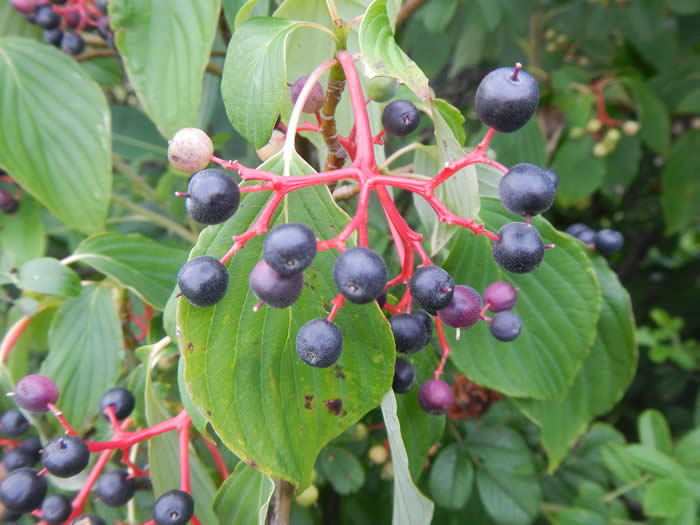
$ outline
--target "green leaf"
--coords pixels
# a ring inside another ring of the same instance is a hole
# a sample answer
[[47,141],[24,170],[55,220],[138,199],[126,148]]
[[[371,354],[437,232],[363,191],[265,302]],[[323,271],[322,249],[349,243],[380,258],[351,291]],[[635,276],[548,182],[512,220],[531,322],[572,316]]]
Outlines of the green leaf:
[[444,31],[454,15],[457,7],[457,0],[443,0],[439,2],[428,2],[419,12],[426,29],[432,33],[440,33]]
[[[230,27],[237,29],[240,25],[244,23],[252,16],[265,16],[268,14],[269,4],[269,0],[262,2],[259,0],[234,0],[234,3],[240,4],[240,6],[232,19],[232,9],[226,5],[230,5],[232,1],[228,0],[223,4]],[[231,24],[231,19],[234,22]]]
[[431,523],[434,509],[434,503],[423,495],[412,481],[408,466],[407,454],[402,440],[400,423],[397,414],[396,398],[392,390],[389,390],[383,398],[381,404],[381,409],[390,446],[394,477],[394,488],[392,525],[427,525]]
[[430,492],[435,502],[442,507],[454,510],[459,510],[465,506],[472,492],[474,470],[470,459],[466,452],[456,443],[452,443],[441,450],[433,463],[430,471],[429,484]]
[[292,32],[302,26],[303,23],[279,18],[257,17],[249,20],[237,29],[229,44],[221,83],[222,95],[230,121],[243,137],[255,147],[260,148],[268,141],[280,112],[283,98],[287,96],[286,55],[287,40]]
[[606,165],[604,160],[593,156],[592,151],[595,142],[591,136],[587,135],[580,139],[567,141],[555,154],[551,166],[560,176],[560,184],[557,190],[557,200],[565,205],[572,205],[588,197],[599,188],[605,178]]
[[524,525],[530,523],[538,513],[541,496],[541,491],[537,482],[535,468],[531,453],[524,439],[515,431],[506,427],[486,427],[467,436],[467,446],[471,454],[478,458],[476,478],[476,483],[484,506],[491,517],[498,523],[504,525]]
[[167,157],[167,143],[161,136],[154,124],[141,110],[127,106],[114,105],[110,107],[112,114],[112,147],[115,154],[127,159],[132,163],[137,163],[144,160],[156,160],[161,161]]
[[688,503],[693,503],[693,496],[683,484],[676,480],[663,478],[654,480],[647,485],[642,502],[645,514],[652,517],[672,517],[678,515]]
[[423,470],[430,447],[439,441],[444,431],[446,416],[437,416],[426,413],[420,406],[418,399],[419,386],[433,377],[433,372],[439,364],[434,352],[428,351],[423,351],[415,354],[403,356],[412,363],[416,371],[416,377],[414,386],[408,393],[397,396],[398,414],[402,431],[402,437],[408,456],[410,473],[413,480],[418,481]]
[[182,404],[190,417],[194,426],[203,436],[208,437],[208,433],[206,428],[207,424],[207,420],[206,419],[193,402],[190,394],[187,388],[184,375],[185,363],[183,359],[178,359],[178,373],[177,377],[178,385],[178,390]]
[[544,167],[547,161],[546,152],[546,138],[541,125],[538,119],[533,117],[520,129],[511,133],[496,133],[488,146],[495,151],[497,160],[501,163],[507,166],[512,166],[516,164],[525,162]]
[[245,525],[264,525],[267,513],[269,502],[274,490],[274,484],[269,477],[240,461],[231,474],[218,490],[214,499],[213,506],[221,524],[226,523]]
[[177,273],[186,260],[186,255],[183,250],[158,243],[136,233],[131,234],[105,233],[88,238],[79,245],[73,255],[69,259],[69,263],[79,261],[89,265],[112,278],[121,285],[130,289],[155,308],[163,310],[175,285]]
[[394,78],[402,81],[419,99],[424,100],[430,95],[429,82],[427,78],[414,62],[396,44],[387,11],[387,0],[376,0],[367,8],[360,26],[359,35],[359,42],[362,55],[365,62],[372,73],[371,77],[378,75]]
[[668,8],[680,15],[689,15],[697,13],[700,9],[700,2],[697,0],[665,0],[665,3]]
[[685,466],[689,466],[700,465],[700,428],[697,428],[684,436],[676,445],[674,455],[679,462]]
[[587,509],[581,508],[569,508],[555,515],[553,521],[553,525],[607,525],[608,521],[604,517],[597,513]]
[[461,112],[447,101],[438,98],[433,100],[435,108],[438,110],[444,122],[449,128],[452,134],[458,143],[460,148],[464,146],[466,139],[466,134],[464,128],[465,119]]
[[671,132],[671,120],[665,105],[649,87],[645,81],[635,78],[627,78],[622,81],[635,100],[639,114],[640,127],[640,137],[649,148],[662,155],[666,155],[669,151]]
[[667,455],[653,448],[646,445],[633,444],[628,446],[624,449],[626,455],[631,463],[643,470],[657,476],[664,476],[678,479],[682,479],[682,467]]
[[603,190],[614,195],[621,195],[624,191],[634,180],[640,170],[640,162],[643,154],[641,142],[638,136],[623,136],[617,144],[615,148],[605,159],[606,164],[605,177],[603,183]]
[[40,373],[52,378],[58,387],[60,394],[58,404],[67,419],[78,430],[85,429],[98,408],[100,396],[117,381],[123,348],[121,326],[110,288],[93,285],[84,288],[79,297],[67,299],[59,308],[52,321],[49,331],[49,351],[41,366]]
[[19,265],[43,255],[46,248],[46,234],[41,215],[41,205],[27,194],[23,194],[19,202],[19,209],[13,214],[0,214],[0,252],[11,258],[13,265]]
[[38,40],[41,36],[42,30],[37,26],[29,23],[20,12],[13,8],[12,4],[9,1],[0,3],[0,37],[7,36],[22,36]]
[[19,272],[19,279],[18,286],[23,289],[47,295],[68,296],[75,296],[80,295],[81,291],[80,279],[76,273],[62,264],[58,260],[51,258],[40,258],[29,261],[20,267]]
[[621,443],[613,442],[604,444],[601,450],[601,457],[605,465],[610,471],[617,482],[617,484],[621,486],[635,482],[641,477],[642,471],[632,460],[626,453],[625,447]]
[[[149,476],[153,485],[154,494],[158,495],[172,489],[180,487],[180,472],[179,461],[180,455],[178,435],[176,431],[169,431],[149,439],[148,444]],[[195,513],[202,524],[219,525],[219,520],[214,512],[212,495],[216,490],[212,480],[203,464],[190,444],[189,454],[190,478],[192,493],[195,504]],[[152,378],[152,372],[162,354],[163,348],[152,345],[143,349],[150,350],[146,361],[147,371],[145,389],[145,408],[147,423],[152,426],[171,418],[171,414],[155,394]]]
[[661,201],[667,233],[679,232],[697,220],[697,211],[700,207],[700,184],[697,174],[700,169],[700,160],[697,154],[700,147],[700,130],[685,134],[675,142],[663,170],[661,178],[663,186]]
[[603,303],[597,326],[595,342],[580,371],[562,402],[552,401],[515,400],[516,404],[532,419],[542,427],[541,439],[549,459],[549,472],[553,472],[592,419],[607,412],[619,401],[634,377],[637,361],[637,350],[635,338],[635,325],[629,296],[603,257],[595,257],[593,263],[603,294]]
[[216,31],[220,7],[220,0],[196,2],[172,2],[168,0],[125,0],[118,2],[110,2],[110,23],[115,29],[115,42],[130,81],[146,112],[155,123],[163,137],[170,137],[181,128],[194,125],[202,96],[202,82]]
[[[390,387],[394,371],[395,347],[388,323],[376,305],[345,305],[334,318],[344,335],[343,353],[336,366],[326,369],[314,368],[304,364],[296,355],[294,341],[297,331],[307,320],[328,316],[331,300],[337,293],[332,277],[333,253],[321,251],[304,274],[305,286],[300,299],[290,308],[280,310],[266,307],[255,313],[252,308],[258,301],[247,287],[249,273],[260,257],[262,239],[254,238],[228,262],[231,284],[224,299],[214,307],[203,309],[193,307],[182,298],[179,303],[177,319],[182,335],[179,340],[186,363],[185,376],[194,402],[207,417],[222,441],[244,461],[254,462],[263,473],[298,484],[301,491],[308,485],[316,456],[325,444],[356,422],[368,411],[377,406],[382,396]],[[270,224],[293,221],[308,224],[320,239],[332,238],[349,220],[333,202],[326,187],[318,186],[291,193],[279,207],[279,214]],[[232,235],[241,233],[249,227],[269,197],[267,191],[245,195],[237,214],[222,225],[204,229],[190,257],[206,254],[220,258],[230,247]],[[293,157],[291,173],[310,173],[313,169],[298,157]],[[268,170],[281,173],[282,163],[279,154],[262,167]]]
[[[601,304],[600,287],[590,260],[585,254],[580,242],[554,230],[548,222],[540,217],[534,217],[532,223],[537,228],[545,243],[554,243],[556,248],[547,250],[541,266],[529,274],[509,274],[496,265],[491,254],[491,241],[482,236],[476,237],[470,232],[462,230],[443,266],[452,276],[456,283],[469,285],[481,293],[492,281],[504,280],[519,288],[517,305],[514,310],[522,319],[523,329],[517,339],[508,343],[497,341],[491,334],[486,321],[462,331],[460,341],[455,340],[455,331],[448,328],[445,332],[452,351],[452,360],[471,380],[507,395],[540,399],[563,399],[593,342]],[[505,211],[496,199],[482,198],[481,218],[489,230],[497,232],[502,225],[517,219]]]
[[667,455],[671,455],[673,447],[669,425],[661,412],[650,409],[643,412],[639,417],[637,422],[639,437],[641,444],[651,447]]
[[316,463],[316,467],[319,472],[328,479],[334,490],[343,496],[357,491],[364,485],[365,479],[364,469],[358,459],[349,451],[345,449],[337,447],[330,446],[323,449],[319,455]]
[[111,187],[110,116],[107,104],[101,89],[75,61],[51,46],[22,38],[9,37],[0,39],[0,104],[4,109],[0,114],[0,124],[4,131],[0,138],[0,163],[15,180],[69,227],[88,234],[99,231],[107,214]]

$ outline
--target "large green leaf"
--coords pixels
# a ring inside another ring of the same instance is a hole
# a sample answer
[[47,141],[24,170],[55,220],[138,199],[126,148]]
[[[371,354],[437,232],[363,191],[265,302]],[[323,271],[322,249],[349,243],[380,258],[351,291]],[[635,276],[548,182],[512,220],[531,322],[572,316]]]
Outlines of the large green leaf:
[[319,455],[316,463],[316,467],[319,473],[323,475],[329,482],[335,491],[342,495],[346,495],[359,490],[365,484],[365,473],[362,465],[356,457],[349,450],[338,447],[330,446],[323,449]]
[[538,512],[541,492],[537,479],[532,455],[524,439],[515,431],[506,427],[482,427],[476,432],[471,432],[467,437],[467,448],[478,460],[476,471],[476,483],[485,509],[497,523],[504,525],[526,525],[532,521]]
[[[305,273],[305,287],[300,299],[290,308],[281,310],[265,307],[257,312],[252,311],[257,300],[247,287],[249,273],[260,257],[262,241],[256,237],[229,261],[230,285],[225,298],[214,307],[203,309],[193,307],[183,299],[179,301],[177,320],[182,334],[179,341],[186,363],[185,376],[194,401],[226,445],[245,461],[256,464],[261,471],[273,477],[286,479],[304,489],[310,482],[315,458],[322,447],[378,404],[382,396],[390,387],[394,370],[395,348],[388,324],[376,305],[345,305],[334,320],[343,330],[343,354],[335,367],[319,369],[305,365],[296,355],[294,341],[298,329],[310,319],[327,316],[331,300],[337,293],[332,277],[333,253],[320,252]],[[348,219],[334,204],[324,186],[292,192],[285,200],[275,222],[300,222],[311,226],[318,238],[325,239],[336,235]],[[231,246],[231,237],[248,229],[269,196],[266,192],[246,194],[236,215],[224,224],[204,230],[190,257],[207,254],[220,258]],[[309,173],[313,169],[296,156],[292,165],[292,174]],[[282,170],[281,156],[276,156],[264,166],[277,173]]]
[[68,226],[84,233],[92,233],[100,230],[107,213],[111,186],[110,119],[108,106],[100,88],[77,63],[51,46],[19,37],[0,38],[0,124],[4,132],[0,135],[0,163],[12,177]]
[[[471,232],[461,231],[443,267],[453,276],[457,284],[469,285],[481,293],[492,281],[505,280],[518,289],[518,303],[514,310],[522,319],[522,331],[516,340],[508,343],[497,341],[490,333],[487,322],[480,322],[468,330],[463,330],[459,341],[455,341],[455,330],[447,328],[446,335],[452,350],[452,360],[471,380],[508,395],[541,399],[563,399],[594,339],[596,325],[601,305],[600,287],[590,260],[586,255],[580,242],[554,230],[548,222],[540,217],[534,217],[532,222],[541,234],[544,243],[554,243],[556,248],[547,250],[543,261],[539,268],[528,274],[511,274],[499,268],[492,259],[491,242],[483,236],[475,237]],[[517,220],[503,209],[498,199],[482,198],[481,218],[490,230],[496,232],[505,223]]]
[[41,207],[38,202],[26,194],[20,198],[18,210],[13,214],[0,214],[0,252],[9,259],[11,266],[19,265],[43,255],[46,247],[46,234],[41,215]]
[[637,106],[641,126],[640,135],[645,144],[654,151],[662,155],[667,155],[670,144],[671,130],[671,120],[667,109],[664,104],[648,86],[644,80],[635,78],[626,78],[623,83],[631,93]]
[[[179,461],[180,453],[178,435],[176,431],[170,431],[151,438],[148,442],[149,477],[153,485],[154,494],[159,495],[171,489],[180,488],[180,472]],[[212,496],[216,490],[213,482],[204,465],[190,444],[189,454],[190,478],[192,493],[195,504],[195,513],[201,523],[209,525],[218,525],[219,521],[213,509],[213,500]],[[146,364],[147,368],[145,387],[145,408],[147,423],[152,426],[169,419],[171,415],[160,399],[156,396],[152,379],[152,372],[162,354],[163,346],[152,345],[142,349],[151,348]]]
[[693,496],[681,481],[663,478],[661,479],[653,480],[646,488],[642,502],[645,515],[655,517],[672,517],[681,513],[687,504],[693,503]]
[[29,261],[20,267],[18,287],[27,290],[47,295],[70,296],[76,296],[80,294],[81,290],[80,279],[76,273],[62,264],[56,259],[46,257]]
[[671,455],[673,450],[670,428],[662,413],[657,410],[649,409],[643,412],[639,417],[637,423],[640,443],[654,448],[667,455]]
[[437,416],[426,413],[420,406],[418,399],[418,393],[420,386],[426,381],[432,378],[438,362],[434,352],[428,347],[423,351],[410,355],[403,356],[413,364],[416,371],[416,377],[414,386],[408,393],[397,395],[398,415],[402,431],[402,437],[408,456],[411,478],[417,482],[423,470],[430,447],[439,441],[444,431],[446,416]]
[[120,322],[112,296],[112,288],[95,285],[84,287],[80,297],[67,299],[59,308],[52,320],[49,332],[49,351],[41,366],[41,373],[53,379],[59,388],[60,396],[57,404],[75,429],[84,429],[89,422],[90,415],[96,413],[101,395],[116,382],[119,372],[123,343]]
[[255,17],[238,27],[229,44],[221,85],[222,95],[228,116],[232,124],[247,141],[259,148],[268,141],[280,112],[283,99],[287,95],[286,56],[287,40],[292,32],[302,26],[303,23],[285,19],[275,18]]
[[430,95],[429,82],[426,76],[420,69],[401,49],[396,43],[387,10],[387,0],[376,0],[367,8],[360,26],[359,35],[360,48],[365,62],[374,75],[396,78],[402,81],[419,99],[424,100]]
[[525,162],[544,167],[546,163],[547,155],[546,157],[547,141],[542,126],[537,118],[531,118],[523,127],[512,133],[496,133],[488,146],[496,152],[496,159],[507,167],[511,167],[516,164]]
[[38,26],[30,24],[23,16],[20,12],[13,8],[12,4],[8,1],[0,3],[0,37],[12,35],[19,36],[24,36],[37,39],[41,37],[41,30]]
[[531,418],[542,427],[541,439],[549,458],[549,472],[555,469],[592,419],[610,410],[622,396],[634,376],[637,361],[636,330],[629,296],[603,257],[595,257],[593,263],[603,294],[603,302],[593,346],[573,384],[562,401],[516,400],[516,404]]
[[606,165],[605,160],[592,156],[592,151],[594,142],[591,136],[587,135],[580,139],[568,141],[556,151],[551,167],[560,175],[560,184],[557,190],[557,201],[567,205],[576,203],[590,196],[602,183],[605,177]]
[[442,507],[457,510],[463,508],[468,501],[472,491],[473,485],[474,471],[472,463],[467,453],[459,443],[452,443],[441,450],[435,459],[431,467],[429,481],[430,493],[437,504]]
[[180,128],[194,125],[196,119],[202,94],[202,81],[215,35],[220,6],[220,0],[211,0],[194,2],[187,0],[122,0],[110,4],[110,23],[115,29],[115,42],[132,85],[147,112],[164,137],[170,137]]
[[274,490],[274,484],[270,478],[264,474],[240,461],[231,474],[217,491],[213,505],[221,524],[229,523],[240,525],[264,525],[270,499]]
[[700,131],[694,131],[683,136],[674,144],[662,173],[663,192],[661,198],[667,233],[679,232],[697,220],[698,216],[697,212],[700,207],[700,182],[696,174],[700,171],[700,157],[698,153],[700,149]]
[[397,413],[396,397],[391,389],[383,398],[381,404],[382,413],[390,446],[394,476],[394,489],[392,525],[430,525],[435,505],[425,496],[418,489],[411,478],[406,450],[403,443],[400,424]]
[[163,309],[174,287],[177,274],[186,259],[185,251],[155,242],[139,234],[104,233],[89,238],[82,242],[68,261],[72,262],[81,261],[109,276],[122,285],[132,290],[155,308]]

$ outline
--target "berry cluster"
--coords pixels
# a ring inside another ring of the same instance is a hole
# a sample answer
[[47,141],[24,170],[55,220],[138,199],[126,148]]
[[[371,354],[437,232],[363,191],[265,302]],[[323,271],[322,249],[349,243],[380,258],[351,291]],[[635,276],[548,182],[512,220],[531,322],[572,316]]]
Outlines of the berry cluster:
[[[102,442],[85,441],[76,433],[55,405],[59,395],[58,387],[47,377],[34,373],[19,380],[12,395],[19,408],[7,411],[0,418],[0,432],[9,438],[0,440],[0,444],[9,448],[1,462],[7,474],[0,483],[0,501],[4,507],[3,522],[19,520],[23,514],[29,513],[48,524],[105,525],[105,521],[98,516],[83,513],[84,506],[93,487],[101,502],[110,507],[119,507],[130,501],[139,487],[138,479],[147,477],[149,472],[139,469],[129,458],[129,450],[132,445],[169,430],[178,430],[182,438],[187,438],[191,421],[184,411],[177,416],[158,425],[136,432],[126,432],[135,403],[134,395],[123,387],[114,387],[105,392],[100,400],[100,410],[111,425],[114,433],[110,441]],[[169,490],[157,498],[152,509],[152,521],[147,522],[156,525],[184,525],[190,521],[199,524],[194,512],[194,502],[189,490],[189,469],[183,466],[187,461],[187,439],[181,440],[181,469],[183,473],[181,489]],[[23,441],[15,440],[29,430],[30,424],[19,409],[39,414],[50,411],[56,416],[66,432],[42,445],[38,437],[30,437]],[[88,465],[92,452],[101,452],[84,485],[72,501],[63,494],[48,494],[48,484],[44,474],[48,473],[61,478],[69,478],[82,472]],[[111,455],[116,449],[123,452],[122,460],[131,472],[124,469],[104,470]],[[33,469],[38,462],[42,465],[40,471]]]
[[66,53],[73,56],[79,55],[85,50],[85,40],[81,35],[83,31],[95,30],[105,41],[109,47],[114,48],[113,35],[107,14],[107,0],[10,0],[13,7],[24,15],[27,21],[38,26],[44,30],[43,35],[44,42],[62,49]]
[[[461,331],[483,320],[489,323],[492,336],[501,341],[511,341],[521,332],[520,316],[510,311],[516,300],[515,288],[504,282],[495,282],[484,291],[486,305],[477,291],[467,285],[457,285],[444,269],[434,266],[421,244],[422,237],[404,222],[386,189],[386,185],[420,194],[435,211],[441,221],[462,226],[493,240],[492,254],[497,266],[516,275],[533,271],[542,263],[546,246],[529,219],[550,209],[560,180],[555,172],[530,164],[519,164],[508,169],[485,156],[490,139],[496,131],[511,132],[523,126],[534,114],[540,97],[536,80],[518,65],[494,70],[483,79],[476,94],[475,108],[481,120],[491,128],[476,150],[450,163],[431,180],[421,181],[379,173],[372,148],[386,135],[407,136],[418,127],[421,112],[409,100],[395,100],[385,105],[382,116],[383,129],[373,138],[369,130],[365,100],[352,57],[342,51],[336,56],[345,73],[355,116],[355,126],[348,137],[333,134],[351,160],[350,166],[309,175],[289,177],[243,166],[237,161],[226,161],[213,156],[213,143],[201,130],[190,128],[181,129],[169,142],[168,157],[174,168],[193,173],[186,193],[175,193],[186,199],[185,207],[194,220],[203,224],[222,224],[236,212],[243,192],[270,191],[274,193],[249,230],[233,238],[233,246],[223,257],[199,256],[184,264],[177,278],[181,293],[191,305],[203,308],[215,305],[225,297],[229,281],[227,261],[255,235],[264,235],[262,258],[249,274],[249,287],[260,301],[255,307],[289,308],[300,296],[303,288],[303,273],[319,250],[339,249],[333,268],[333,278],[339,294],[332,300],[333,308],[327,317],[306,321],[295,336],[296,352],[302,361],[314,367],[330,367],[342,356],[343,330],[333,319],[346,300],[356,304],[378,303],[387,315],[398,354],[412,354],[430,343],[435,325],[443,355],[433,378],[420,387],[419,399],[424,411],[445,414],[454,400],[449,386],[440,377],[450,351],[444,335],[443,324]],[[313,185],[331,183],[353,178],[360,188],[357,214],[336,238],[320,241],[309,227],[296,223],[279,224],[270,229],[269,224],[277,206],[288,192]],[[499,185],[499,200],[509,212],[524,217],[526,221],[507,223],[495,234],[476,222],[452,214],[434,194],[434,189],[465,166],[478,162],[492,165],[504,173]],[[295,106],[288,128],[279,121],[277,127],[292,136],[299,130],[322,132],[320,109],[324,104],[323,90],[317,80],[328,62],[290,86],[290,95]],[[370,191],[376,192],[391,226],[402,266],[400,274],[390,279],[384,260],[367,245],[367,208]],[[393,385],[397,393],[409,392],[415,380],[415,370],[408,359],[397,357]],[[375,100],[389,101],[395,94],[396,82],[380,78],[369,84]],[[259,184],[238,186],[222,169],[208,167],[210,160],[225,169],[236,169],[243,181],[263,181]],[[386,303],[387,292],[400,285],[408,285],[397,305]],[[300,112],[316,113],[318,125],[307,121],[297,127]],[[355,230],[359,233],[359,247],[346,247],[346,241]],[[420,258],[420,265],[414,269],[414,253]]]
[[624,238],[621,232],[609,229],[603,229],[596,232],[586,225],[581,223],[577,223],[570,226],[566,229],[567,233],[578,239],[591,248],[602,254],[608,255],[616,252],[620,250],[624,243]]

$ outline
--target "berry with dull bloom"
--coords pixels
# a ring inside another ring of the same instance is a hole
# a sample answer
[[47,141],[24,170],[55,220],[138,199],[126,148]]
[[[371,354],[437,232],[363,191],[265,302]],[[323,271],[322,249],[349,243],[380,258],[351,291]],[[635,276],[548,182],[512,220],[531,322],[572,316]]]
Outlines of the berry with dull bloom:
[[197,172],[207,167],[214,150],[213,144],[208,135],[201,130],[196,128],[183,128],[178,131],[169,142],[168,149],[168,158],[171,165],[178,170],[187,173],[192,173]]

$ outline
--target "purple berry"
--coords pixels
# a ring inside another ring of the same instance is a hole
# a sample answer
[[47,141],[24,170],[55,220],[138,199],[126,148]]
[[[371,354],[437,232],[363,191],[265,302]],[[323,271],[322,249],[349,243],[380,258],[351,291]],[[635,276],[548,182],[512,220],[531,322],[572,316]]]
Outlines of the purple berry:
[[428,413],[437,415],[446,413],[452,405],[454,401],[454,397],[451,388],[445,382],[440,379],[434,379],[424,382],[420,389],[418,396],[419,403],[422,409]]
[[14,198],[10,192],[4,189],[0,189],[0,210],[7,214],[12,214],[17,210],[19,205],[18,201]]
[[[313,86],[309,95],[303,107],[303,112],[308,113],[315,113],[321,109],[325,97],[323,89],[320,83],[316,82]],[[305,75],[298,78],[290,88],[290,97],[293,104],[295,104],[309,76]]]
[[34,12],[37,3],[36,0],[10,0],[11,5],[17,10],[21,12],[26,14]]
[[452,300],[448,306],[438,311],[438,316],[442,322],[454,328],[467,328],[473,326],[480,318],[481,307],[482,308],[480,295],[471,287],[459,285],[455,287]]
[[515,305],[517,301],[517,296],[516,291],[509,283],[502,281],[496,281],[489,285],[484,292],[484,302],[488,304],[491,311],[498,312],[512,309]]
[[519,335],[522,325],[520,317],[516,313],[509,311],[503,311],[495,314],[490,325],[490,331],[495,338],[501,341],[512,341]]
[[15,388],[15,401],[19,407],[31,412],[41,413],[49,410],[48,404],[54,404],[58,400],[59,392],[55,383],[47,377],[39,374],[32,374],[24,377],[19,380]]
[[276,308],[285,308],[292,305],[300,297],[303,287],[303,273],[298,273],[290,275],[283,275],[275,271],[264,259],[257,263],[251,272],[249,278],[249,284],[250,288],[258,299],[270,306]]

